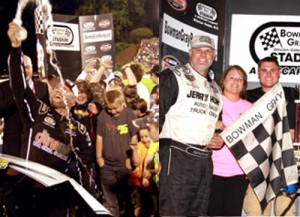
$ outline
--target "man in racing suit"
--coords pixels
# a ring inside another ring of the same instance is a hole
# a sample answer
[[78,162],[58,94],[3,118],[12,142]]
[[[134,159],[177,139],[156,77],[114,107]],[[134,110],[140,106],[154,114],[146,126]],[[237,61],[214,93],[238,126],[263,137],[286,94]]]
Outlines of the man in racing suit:
[[223,141],[219,134],[214,134],[215,126],[222,108],[222,94],[218,85],[208,77],[208,73],[216,55],[213,39],[207,36],[194,36],[191,42],[191,48],[189,52],[190,59],[188,64],[164,70],[160,74],[160,157],[162,168],[159,179],[160,183],[159,204],[161,216],[202,216],[207,215],[208,200],[210,195],[212,172],[211,149],[218,149],[222,147]]
[[[70,116],[69,111],[73,98],[73,94],[71,88],[57,80],[50,91],[50,99],[51,107],[37,99],[25,80],[23,56],[21,48],[22,41],[17,37],[20,30],[19,26],[11,22],[9,25],[8,34],[12,47],[9,57],[9,65],[10,81],[13,94],[23,122],[26,129],[30,129],[30,133],[27,137],[28,144],[22,144],[22,157],[29,160],[45,165],[61,172],[66,173],[70,159],[74,158],[78,161],[77,168],[79,180],[76,180],[91,193],[91,189],[89,184],[90,176],[86,167],[91,159],[92,146],[90,138],[85,126],[76,121]],[[71,200],[70,195],[57,194],[53,193],[51,197],[56,196],[55,200],[51,199],[41,193],[37,204],[26,204],[32,202],[29,197],[27,201],[21,201],[19,194],[17,201],[22,204],[18,204],[21,208],[22,214],[28,216],[67,216],[61,208],[68,208],[61,205],[68,202],[63,200]],[[36,183],[32,183],[32,189],[36,194]],[[59,208],[58,212],[53,212],[49,206],[55,209],[57,205]],[[24,193],[24,198],[29,195]]]

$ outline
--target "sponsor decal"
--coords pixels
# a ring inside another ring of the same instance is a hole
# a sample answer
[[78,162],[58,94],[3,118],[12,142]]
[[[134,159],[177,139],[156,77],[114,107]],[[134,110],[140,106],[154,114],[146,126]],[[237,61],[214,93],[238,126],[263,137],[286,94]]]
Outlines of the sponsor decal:
[[164,23],[164,34],[168,35],[176,39],[186,43],[187,47],[189,47],[192,39],[193,38],[193,34],[191,33],[185,32],[185,29],[181,28],[179,29],[180,26],[172,26],[172,24],[168,24],[170,23],[166,20]]
[[99,27],[103,29],[106,28],[110,27],[111,23],[110,20],[106,19],[104,19],[99,22]]
[[182,66],[182,69],[184,73],[185,78],[190,81],[191,81],[191,82],[195,80],[195,78],[193,74],[192,74],[190,69],[186,66]]
[[96,66],[97,61],[98,60],[94,57],[90,58],[85,60],[85,64],[93,64],[91,65]]
[[49,107],[44,103],[43,103],[40,105],[39,112],[37,113],[42,114],[46,114],[48,111]]
[[173,72],[179,76],[181,76],[181,69],[182,65],[178,65],[174,67]]
[[83,24],[83,30],[88,30],[86,31],[90,30],[88,31],[92,30],[95,30],[95,23],[91,21],[89,21],[84,23]]
[[46,129],[45,129],[41,132],[37,132],[34,139],[33,144],[33,146],[59,158],[63,160],[67,161],[69,155],[70,149],[71,148],[67,145],[62,143],[51,137]]
[[175,58],[176,57],[169,55],[167,55],[163,57],[162,60],[162,68],[175,66],[180,65],[180,64],[179,60]]
[[112,49],[112,45],[109,43],[105,43],[100,46],[100,50],[103,52],[107,52],[111,50]]
[[77,131],[75,130],[77,130],[77,126],[72,123],[67,123],[67,128],[65,129],[65,133],[71,135],[72,136],[76,136],[77,135]]
[[66,25],[53,25],[53,28],[52,26],[51,31],[47,31],[47,39],[49,38],[53,39],[51,41],[51,46],[55,46],[68,45],[72,44],[72,43],[74,39],[74,34],[70,27]]
[[182,69],[185,74],[187,74],[191,73],[191,71],[188,66],[184,65],[183,64]]
[[112,60],[112,56],[110,55],[104,55],[100,58],[105,61],[106,60]]
[[112,40],[112,31],[111,29],[109,30],[95,31],[91,32],[87,32],[83,33],[83,41],[84,43],[97,42],[108,41]]
[[178,11],[182,11],[186,9],[187,7],[187,1],[185,0],[168,0],[169,5],[174,9]]
[[202,3],[198,3],[195,8],[196,12],[196,13],[194,16],[194,17],[193,21],[200,24],[212,29],[217,30],[219,30],[218,23],[216,21],[218,17],[218,14],[215,8],[212,7]]
[[212,81],[213,79],[214,81],[215,75],[214,71],[210,69],[208,73],[208,75]]
[[44,119],[43,123],[46,124],[46,125],[52,127],[53,129],[56,123],[54,119],[52,117],[46,116]]
[[89,46],[85,46],[84,50],[85,54],[96,54],[96,46],[92,45],[87,45]]
[[82,124],[78,122],[78,129],[81,134],[85,134],[87,129],[86,129],[85,125]]
[[76,126],[75,125],[71,123],[67,123],[68,128],[72,130],[76,130]]
[[213,118],[218,118],[220,106],[220,102],[219,99],[214,96],[196,91],[192,90],[190,90],[190,92],[185,96],[188,98],[193,100],[194,102],[192,106],[192,107],[189,108],[189,112],[194,113],[196,113],[202,115],[208,115]]
[[214,8],[209,6],[202,3],[198,3],[196,6],[196,11],[200,18],[201,16],[201,19],[206,20],[215,21],[217,18],[218,17],[217,12]]
[[86,132],[85,134],[86,140],[87,143],[88,141],[88,146],[89,146],[93,145],[91,143],[91,138],[88,132]]

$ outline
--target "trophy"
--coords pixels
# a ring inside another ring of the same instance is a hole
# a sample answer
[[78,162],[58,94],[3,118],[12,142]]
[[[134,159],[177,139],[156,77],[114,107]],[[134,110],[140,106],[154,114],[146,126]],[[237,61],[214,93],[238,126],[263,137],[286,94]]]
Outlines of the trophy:
[[17,10],[15,16],[15,18],[13,20],[14,23],[18,25],[21,29],[21,30],[17,36],[19,40],[23,41],[24,40],[27,38],[27,33],[26,29],[22,26],[22,13],[24,9],[28,2],[28,0],[19,0],[18,3]]

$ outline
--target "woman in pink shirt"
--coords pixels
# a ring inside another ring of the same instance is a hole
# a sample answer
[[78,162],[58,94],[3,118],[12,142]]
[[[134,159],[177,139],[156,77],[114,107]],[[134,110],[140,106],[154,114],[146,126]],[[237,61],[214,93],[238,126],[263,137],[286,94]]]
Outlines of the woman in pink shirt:
[[[210,197],[208,214],[211,216],[241,216],[242,210],[243,200],[248,184],[248,180],[229,148],[225,145],[219,150],[214,150],[212,155],[213,163],[213,177],[211,197]],[[245,96],[247,85],[247,74],[239,65],[234,65],[228,67],[224,72],[221,78],[220,83],[223,93],[223,99],[222,122],[221,121],[217,124],[217,128],[221,128],[229,126],[233,122],[252,105],[249,101],[245,100]]]

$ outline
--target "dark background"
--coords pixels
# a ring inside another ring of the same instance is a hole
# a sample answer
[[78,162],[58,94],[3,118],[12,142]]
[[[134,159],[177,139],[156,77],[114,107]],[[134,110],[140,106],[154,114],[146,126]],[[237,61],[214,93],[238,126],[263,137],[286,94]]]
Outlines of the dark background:
[[[0,0],[0,75],[7,71],[7,59],[10,48],[10,42],[7,36],[8,23],[14,19],[17,7],[18,0]],[[28,35],[27,39],[22,43],[22,49],[25,54],[31,57],[33,65],[33,70],[36,71],[37,70],[36,63],[36,38],[34,26],[34,10],[37,6],[33,3],[28,3],[22,14],[23,26],[27,29]],[[52,7],[52,14],[75,15],[77,9],[84,5],[88,5],[89,8],[94,6],[94,10],[87,12],[82,12],[76,15],[90,15],[97,14],[96,3],[100,3],[100,0],[92,0],[88,1],[80,0],[49,0]],[[158,37],[159,33],[159,17],[158,12],[156,16],[156,11],[158,11],[159,5],[159,0],[143,0],[145,5],[144,6],[145,13],[142,19],[146,27],[150,28],[153,32],[155,37]],[[118,39],[116,42],[124,43],[132,43],[125,38]],[[135,24],[131,28],[126,28],[127,32],[129,32],[134,28],[141,27]],[[131,3],[134,8],[134,1],[136,0],[132,0]],[[92,6],[89,4],[93,4]]]
[[[7,36],[8,23],[12,21],[15,16],[18,0],[0,0],[0,74],[7,72],[7,59],[10,48],[10,42]],[[23,42],[22,47],[24,53],[29,56],[32,57],[36,56],[36,44],[34,25],[34,16],[33,11],[36,6],[33,3],[29,3],[23,11],[22,16],[23,26],[27,29],[28,33],[27,39]],[[52,13],[62,14],[69,15],[74,15],[75,11],[78,7],[78,4],[71,0],[54,0],[50,1],[52,6]],[[33,66],[36,71],[36,58],[32,58]]]

